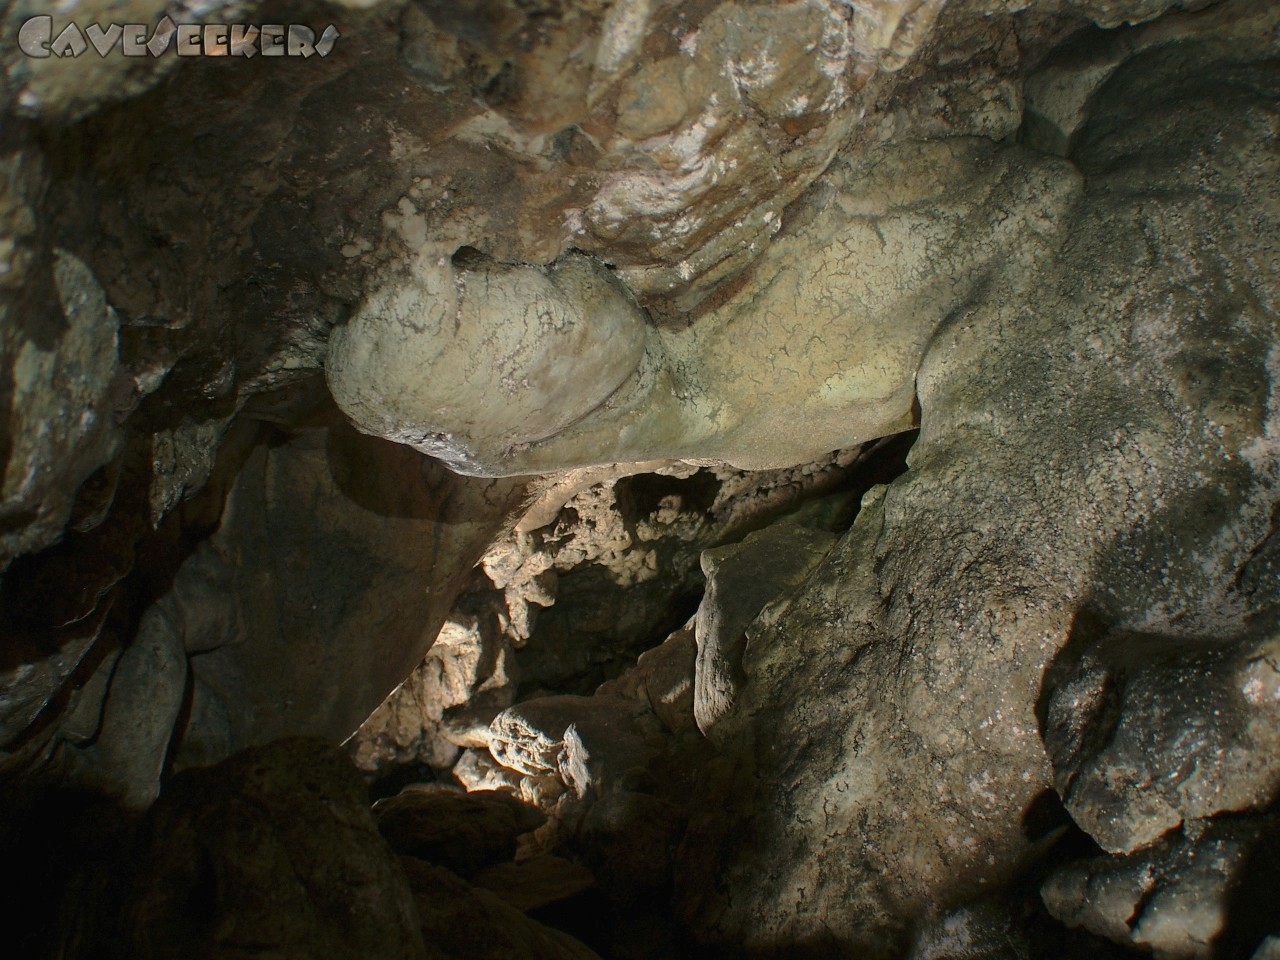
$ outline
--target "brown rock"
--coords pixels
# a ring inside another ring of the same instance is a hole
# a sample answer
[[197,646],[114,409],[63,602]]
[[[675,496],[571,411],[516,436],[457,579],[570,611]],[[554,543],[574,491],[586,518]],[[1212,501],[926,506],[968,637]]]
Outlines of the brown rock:
[[313,957],[416,960],[425,956],[414,904],[401,867],[377,833],[360,777],[339,750],[315,740],[287,740],[246,751],[218,766],[178,775],[152,810],[119,917],[117,940],[104,935],[84,956],[241,958],[253,953],[300,959]]
[[404,864],[417,903],[429,960],[586,960],[600,960],[594,953],[572,937],[534,921],[490,891],[471,886],[447,870],[410,859]]
[[526,912],[569,898],[595,885],[595,877],[589,869],[575,862],[549,854],[541,854],[522,861],[496,864],[481,871],[472,878],[474,884],[495,894],[516,909]]
[[519,836],[537,828],[545,822],[543,814],[506,793],[495,791],[461,792],[455,789],[422,785],[407,788],[396,796],[378,802],[374,807],[379,831],[396,852],[442,866],[464,877],[470,877],[484,869],[515,858]]

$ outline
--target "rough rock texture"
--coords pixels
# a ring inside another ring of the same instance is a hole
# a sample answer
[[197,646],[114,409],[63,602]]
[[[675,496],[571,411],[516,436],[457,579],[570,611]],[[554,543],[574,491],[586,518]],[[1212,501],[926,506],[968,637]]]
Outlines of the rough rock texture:
[[1272,636],[1261,643],[1244,638],[1207,643],[1204,637],[1102,636],[1085,641],[1092,648],[1063,682],[1046,690],[1045,741],[1055,769],[1055,784],[1074,820],[1110,853],[1126,853],[1142,847],[1188,820],[1270,806],[1280,789],[1280,641]]
[[[1058,168],[1058,249],[1020,282],[1006,275],[954,312],[929,349],[918,378],[923,425],[905,478],[867,497],[855,525],[779,621],[750,646],[737,710],[721,722],[730,745],[702,776],[681,864],[686,915],[694,927],[762,954],[843,949],[884,956],[900,949],[914,918],[957,904],[1008,877],[1028,848],[1021,823],[1034,798],[1053,781],[1036,710],[1046,667],[1084,617],[1099,617],[1108,628],[1200,640],[1206,646],[1229,646],[1252,617],[1273,618],[1277,585],[1271,547],[1276,496],[1277,218],[1275,63],[1233,62],[1230,46],[1173,44],[1132,60],[1101,91],[1070,168]],[[1174,772],[1192,741],[1171,756]]]
[[732,708],[743,677],[741,664],[748,642],[748,630],[767,609],[773,617],[789,600],[787,593],[799,585],[835,545],[835,535],[796,526],[776,524],[750,536],[740,543],[703,552],[701,563],[707,578],[706,590],[695,620],[695,638],[698,649],[694,695],[694,714],[700,730],[705,734]]
[[1280,832],[1275,815],[1264,817],[1193,822],[1137,855],[1079,861],[1062,868],[1045,883],[1041,893],[1051,913],[1068,925],[1082,927],[1120,943],[1136,944],[1149,949],[1155,958],[1205,958],[1217,956],[1249,956],[1267,934],[1280,933],[1280,919],[1270,907],[1277,878],[1276,857],[1280,850]]
[[[423,433],[458,433],[451,438],[403,436],[438,452],[477,443],[466,469],[510,473],[662,455],[789,465],[910,422],[913,369],[930,331],[957,297],[942,269],[911,270],[921,229],[947,248],[947,271],[968,257],[977,283],[990,257],[1025,248],[1020,217],[999,219],[1020,193],[1044,194],[1035,164],[1000,176],[976,162],[989,147],[954,137],[1010,137],[1022,119],[1021,77],[1035,57],[1090,18],[1104,25],[1155,18],[1167,2],[1048,4],[1012,18],[1007,3],[699,3],[550,4],[545,12],[497,0],[459,12],[446,4],[356,3],[340,8],[201,3],[168,11],[188,23],[268,17],[340,21],[342,37],[330,57],[305,60],[22,56],[15,33],[33,8],[14,2],[3,10],[0,164],[0,393],[5,405],[1,567],[23,561],[4,586],[21,612],[7,615],[3,725],[8,766],[21,771],[44,762],[55,726],[93,727],[91,705],[70,719],[86,677],[95,691],[178,562],[173,546],[216,525],[219,484],[197,520],[182,515],[256,422],[306,427],[326,357],[331,381],[375,390],[396,380],[395,369],[348,377],[341,347],[385,327],[422,290],[438,292],[437,319],[452,301],[482,329],[502,290],[539,290],[540,316],[481,343],[470,325],[421,355],[459,357],[474,342],[476,354],[393,396],[444,397],[463,434],[413,415]],[[900,154],[940,166],[944,198],[895,182],[878,159]],[[79,20],[131,18],[167,28],[155,3],[76,5]],[[498,392],[459,408],[449,384],[488,388],[493,370]],[[589,361],[556,379],[558,337]],[[423,644],[408,635],[389,663],[414,662]],[[385,358],[392,368],[420,352],[413,337]],[[328,732],[323,709],[317,726],[298,715],[290,730]],[[68,585],[58,605],[46,604],[48,582]],[[822,321],[829,347],[801,332]],[[968,177],[946,179],[946,164],[966,166]],[[791,430],[795,415],[809,418],[811,431]],[[491,347],[510,362],[483,363]]]
[[[656,645],[693,612],[704,584],[699,558],[705,548],[735,542],[747,532],[783,514],[818,529],[846,523],[861,491],[876,480],[892,476],[909,438],[899,438],[878,447],[840,451],[814,463],[779,471],[749,472],[652,462],[653,473],[634,474],[619,467],[570,473],[545,488],[511,534],[494,543],[479,562],[483,573],[467,588],[423,662],[365,722],[347,744],[358,766],[370,772],[419,764],[442,772],[454,766],[460,748],[487,748],[490,722],[519,698],[556,691],[589,695],[604,681],[631,669],[638,655]],[[679,681],[693,672],[677,664],[666,689],[672,698],[683,696]]]
[[[410,451],[338,427],[306,429],[273,445],[255,445],[237,473],[216,533],[188,552],[122,652],[107,658],[75,686],[68,723],[49,727],[27,748],[49,758],[51,772],[114,797],[129,806],[144,807],[156,797],[167,764],[179,769],[214,762],[242,748],[302,730],[341,741],[423,656],[468,577],[472,565],[523,496],[523,482],[467,483]],[[382,644],[371,656],[371,638]]]
[[471,886],[444,868],[405,858],[404,865],[418,905],[422,932],[429,960],[598,960],[598,955],[570,936],[530,919],[488,890]]
[[374,806],[380,832],[397,852],[442,866],[468,879],[482,870],[515,859],[518,838],[542,825],[546,818],[535,809],[522,804],[504,793],[475,791],[468,793],[442,788],[412,787]]
[[[1263,0],[788,0],[528,0],[57,4],[55,20],[145,20],[164,41],[174,20],[338,23],[342,35],[329,58],[24,57],[15,33],[40,5],[16,0],[0,10],[0,835],[38,881],[15,904],[63,910],[64,944],[98,942],[127,956],[273,950],[282,955],[585,956],[582,946],[513,912],[515,902],[597,924],[590,941],[618,960],[698,954],[690,936],[745,955],[1034,955],[1062,926],[1022,896],[1041,890],[1085,957],[1097,935],[1174,955],[1266,955],[1276,770],[1278,306],[1278,8]],[[234,785],[180,772],[287,733],[342,739],[418,666],[349,748],[370,768],[389,759],[533,803],[548,822],[519,836],[489,820],[475,843],[434,813],[442,865],[413,865],[417,920],[349,781],[331,770],[339,824],[308,795],[285,826],[257,773]],[[742,538],[851,475],[860,445],[920,424],[909,475],[869,494],[851,531],[853,488],[804,506],[793,524]],[[121,887],[160,919],[77,909],[110,900],[113,863],[149,863]],[[756,561],[751,551],[805,525],[842,536],[785,559]],[[43,865],[27,817],[58,823],[62,803],[77,810]],[[340,866],[317,862],[297,830],[334,840]],[[386,922],[344,926],[349,902]]]
[[671,902],[676,854],[685,828],[694,773],[706,760],[706,742],[695,729],[693,692],[696,649],[690,624],[641,657],[630,671],[600,686],[592,696],[535,696],[495,717],[486,752],[466,751],[451,772],[469,790],[499,790],[543,811],[548,822],[521,839],[515,866],[486,869],[473,879],[514,903],[530,901],[554,902],[566,889],[595,898],[583,904],[581,897],[555,906],[565,928],[586,939],[604,955],[612,957],[684,956],[686,948],[698,951],[672,921]]
[[460,748],[485,745],[483,734],[495,715],[514,701],[513,651],[510,639],[498,630],[486,629],[475,615],[450,615],[424,659],[378,708],[370,714],[347,744],[358,767],[369,772],[390,765],[422,764],[435,768],[447,768],[456,762]]
[[[936,143],[912,143],[876,150],[857,163],[832,167],[787,233],[772,242],[752,269],[752,282],[684,330],[648,329],[625,292],[596,281],[573,292],[581,316],[539,293],[522,302],[511,294],[489,295],[494,284],[438,258],[414,265],[409,282],[366,303],[331,342],[327,373],[336,401],[363,430],[413,445],[467,472],[495,475],[553,471],[627,459],[714,459],[752,470],[786,466],[906,428],[912,422],[914,375],[926,343],[938,324],[996,271],[1028,266],[1060,208],[1057,165],[1017,151],[996,152],[989,141],[957,139]],[[452,360],[450,350],[475,358],[474,336],[491,342],[517,329],[532,338],[542,324],[574,340],[563,352],[576,362],[572,421],[551,433],[531,411],[550,403],[563,410],[565,382],[526,348],[500,344],[480,369],[511,384],[470,382],[471,365]],[[467,398],[467,410],[490,406],[512,418],[511,428],[455,414],[442,398]],[[600,357],[634,356],[625,372],[575,360],[588,351]],[[644,345],[638,351],[612,318],[627,309]],[[528,266],[526,284],[546,283],[540,270]],[[792,429],[796,415],[807,422],[803,433]],[[451,326],[441,343],[444,317]]]

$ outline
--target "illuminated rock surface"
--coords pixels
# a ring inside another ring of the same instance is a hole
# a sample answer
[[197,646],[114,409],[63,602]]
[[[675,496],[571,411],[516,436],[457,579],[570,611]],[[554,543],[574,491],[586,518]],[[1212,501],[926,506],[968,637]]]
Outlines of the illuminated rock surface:
[[[1274,904],[1280,733],[1280,127],[1280,15],[1270,2],[831,0],[524,0],[162,5],[89,1],[53,14],[80,23],[299,23],[340,33],[324,57],[25,56],[17,41],[33,5],[9,4],[0,23],[0,845],[25,887],[6,907],[17,956],[191,956],[724,957],[1268,956],[1280,935]],[[358,777],[324,740],[345,746],[379,803],[380,840]]]

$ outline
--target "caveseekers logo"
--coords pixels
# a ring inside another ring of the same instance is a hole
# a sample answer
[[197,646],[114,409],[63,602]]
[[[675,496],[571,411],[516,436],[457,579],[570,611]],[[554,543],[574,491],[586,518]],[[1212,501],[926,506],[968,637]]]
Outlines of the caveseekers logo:
[[331,23],[319,36],[308,26],[289,24],[177,24],[166,15],[152,28],[144,24],[91,24],[82,30],[75,22],[66,23],[55,35],[52,16],[33,16],[24,22],[19,31],[19,47],[26,56],[34,58],[78,57],[91,49],[103,58],[115,51],[126,57],[158,57],[171,50],[178,56],[252,57],[260,53],[264,56],[327,57],[340,35]]

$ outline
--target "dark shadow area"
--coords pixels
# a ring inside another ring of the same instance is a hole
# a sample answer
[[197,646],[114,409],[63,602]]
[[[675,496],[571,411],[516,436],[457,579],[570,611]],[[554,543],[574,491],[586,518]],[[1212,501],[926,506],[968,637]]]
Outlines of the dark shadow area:
[[705,513],[711,509],[722,486],[710,470],[700,470],[689,477],[683,478],[658,474],[637,474],[621,478],[616,483],[614,489],[618,507],[626,522],[631,525],[659,510],[667,501],[681,509]]
[[376,774],[365,776],[369,786],[370,803],[396,795],[406,787],[416,784],[433,783],[440,779],[436,770],[424,761],[415,763],[392,764],[381,767]]
[[1035,797],[1024,811],[1022,817],[1022,828],[1024,837],[1034,844],[1054,835],[1071,829],[1075,826],[1057,793],[1051,789],[1045,789]]
[[29,788],[7,791],[0,809],[0,855],[11,883],[0,903],[0,922],[13,938],[6,948],[7,955],[32,960],[89,955],[82,951],[93,946],[91,937],[102,934],[115,909],[118,878],[135,847],[141,818],[93,791]]
[[1280,935],[1280,806],[1274,805],[1261,821],[1262,828],[1227,884],[1223,930],[1211,943],[1211,956],[1216,960],[1248,960],[1268,935]]

